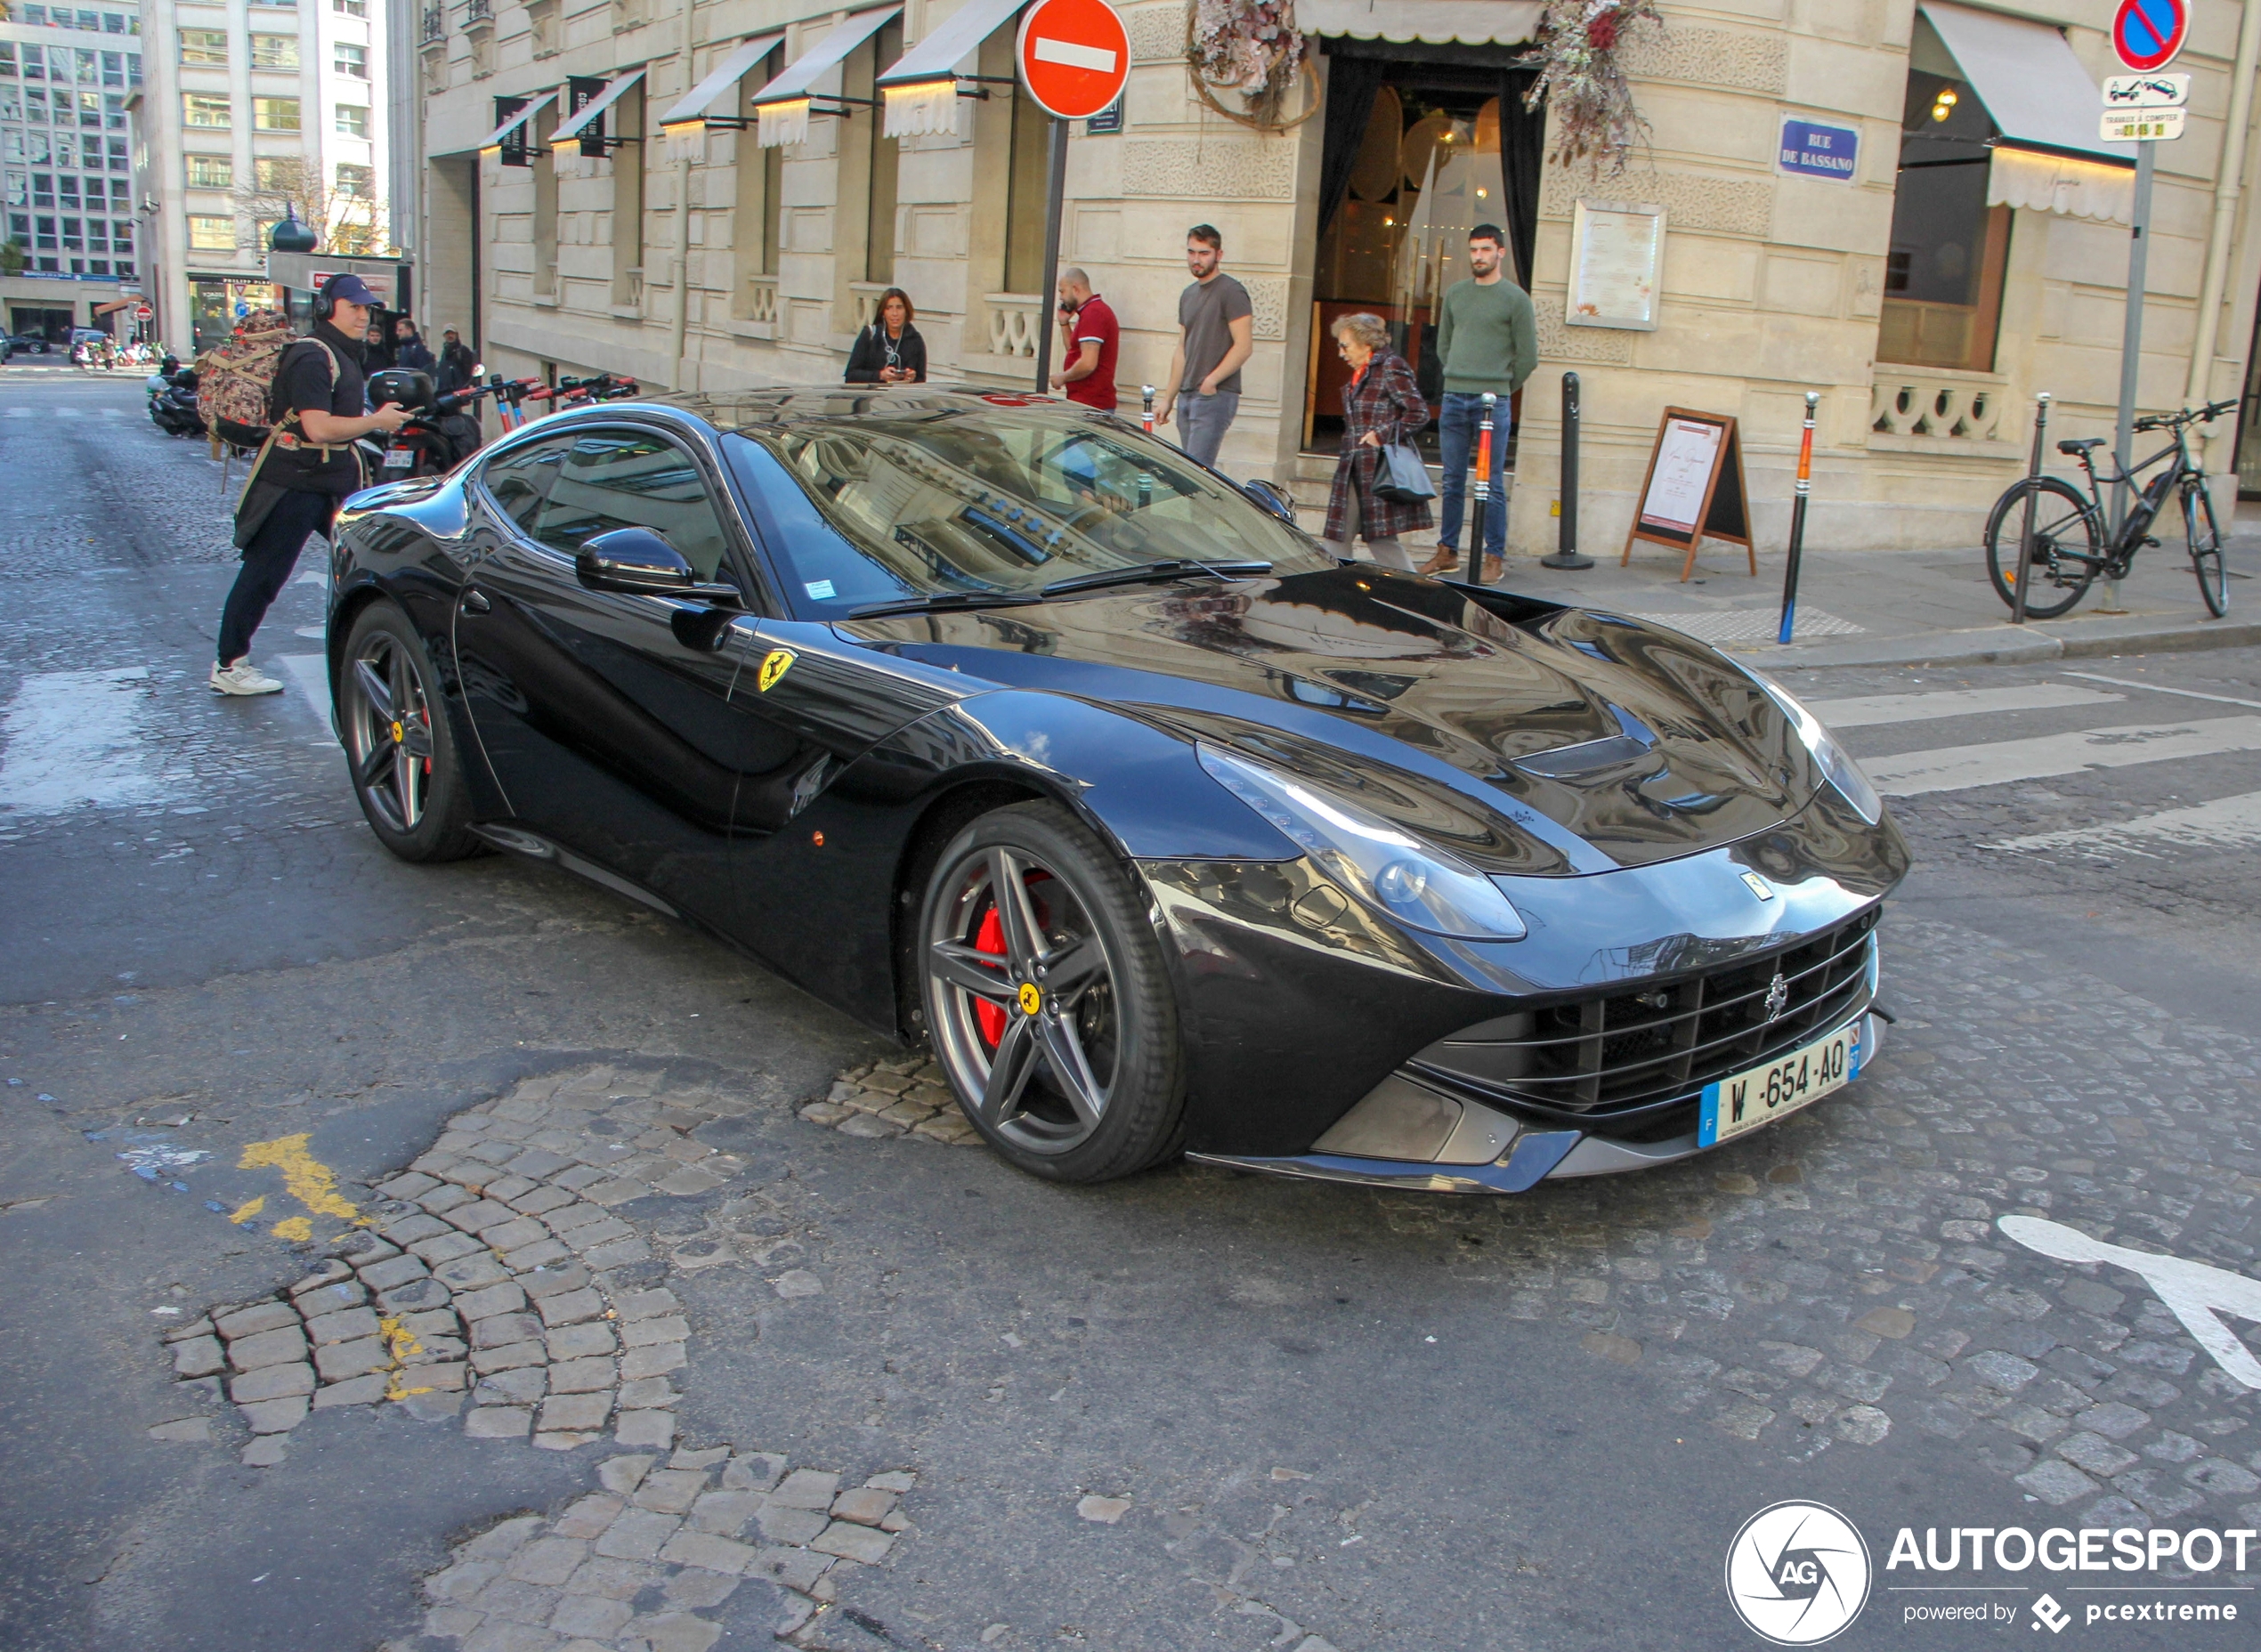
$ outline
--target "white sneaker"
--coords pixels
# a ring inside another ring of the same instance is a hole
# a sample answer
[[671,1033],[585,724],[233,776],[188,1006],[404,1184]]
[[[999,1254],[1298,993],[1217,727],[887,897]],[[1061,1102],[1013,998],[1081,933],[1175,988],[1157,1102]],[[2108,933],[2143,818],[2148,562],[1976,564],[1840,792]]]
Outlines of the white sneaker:
[[230,695],[258,695],[280,692],[285,685],[281,682],[263,673],[254,667],[247,656],[224,668],[215,663],[207,684],[214,692]]

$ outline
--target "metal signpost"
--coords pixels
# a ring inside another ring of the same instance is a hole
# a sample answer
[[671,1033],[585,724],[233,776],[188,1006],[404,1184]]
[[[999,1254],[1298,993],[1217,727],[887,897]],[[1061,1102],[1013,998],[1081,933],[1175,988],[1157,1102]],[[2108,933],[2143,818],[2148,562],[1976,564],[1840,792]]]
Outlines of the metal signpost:
[[1023,91],[1053,117],[1049,135],[1042,290],[1036,351],[1035,391],[1048,392],[1056,309],[1068,121],[1098,116],[1124,94],[1130,61],[1127,29],[1107,0],[1036,0],[1023,14],[1016,45],[1016,61]]
[[[2137,147],[2120,377],[2113,448],[2119,476],[2111,491],[2111,530],[2116,536],[2127,515],[2134,405],[2137,394],[2156,142],[2180,137],[2190,77],[2161,73],[2181,51],[2189,29],[2188,0],[2120,0],[2109,33],[2114,52],[2129,74],[2107,80],[2098,133],[2107,142],[2134,142]],[[2105,612],[2119,608],[2116,582],[2107,580],[2102,603]]]

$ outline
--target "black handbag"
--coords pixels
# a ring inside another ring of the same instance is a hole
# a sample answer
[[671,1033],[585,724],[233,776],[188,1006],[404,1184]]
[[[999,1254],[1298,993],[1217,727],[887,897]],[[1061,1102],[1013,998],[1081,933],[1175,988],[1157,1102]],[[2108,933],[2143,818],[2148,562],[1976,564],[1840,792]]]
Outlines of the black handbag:
[[1393,503],[1415,504],[1437,498],[1437,490],[1417,447],[1408,441],[1382,444],[1377,450],[1377,472],[1372,490],[1377,498]]

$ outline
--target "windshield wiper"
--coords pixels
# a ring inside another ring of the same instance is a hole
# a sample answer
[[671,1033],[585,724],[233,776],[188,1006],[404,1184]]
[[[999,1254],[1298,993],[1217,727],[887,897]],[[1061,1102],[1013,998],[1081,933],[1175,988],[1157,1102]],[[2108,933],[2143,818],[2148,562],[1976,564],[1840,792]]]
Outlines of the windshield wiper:
[[976,592],[944,592],[862,605],[850,611],[847,617],[851,620],[912,612],[942,612],[1001,606],[1031,604],[1040,599],[1034,593]]
[[1245,578],[1269,572],[1275,564],[1268,561],[1201,562],[1189,559],[1170,559],[1062,579],[1041,587],[1041,595],[1048,599],[1059,595],[1119,585],[1168,582],[1197,574],[1222,579]]

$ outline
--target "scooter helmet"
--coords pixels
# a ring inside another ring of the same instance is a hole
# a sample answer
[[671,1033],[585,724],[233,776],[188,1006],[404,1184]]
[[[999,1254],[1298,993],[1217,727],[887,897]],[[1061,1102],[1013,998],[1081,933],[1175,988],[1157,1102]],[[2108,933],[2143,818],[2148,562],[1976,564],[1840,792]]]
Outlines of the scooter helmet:
[[434,381],[431,375],[417,369],[389,368],[371,376],[368,382],[368,393],[372,407],[381,408],[388,404],[397,404],[417,412],[427,409],[434,399]]

